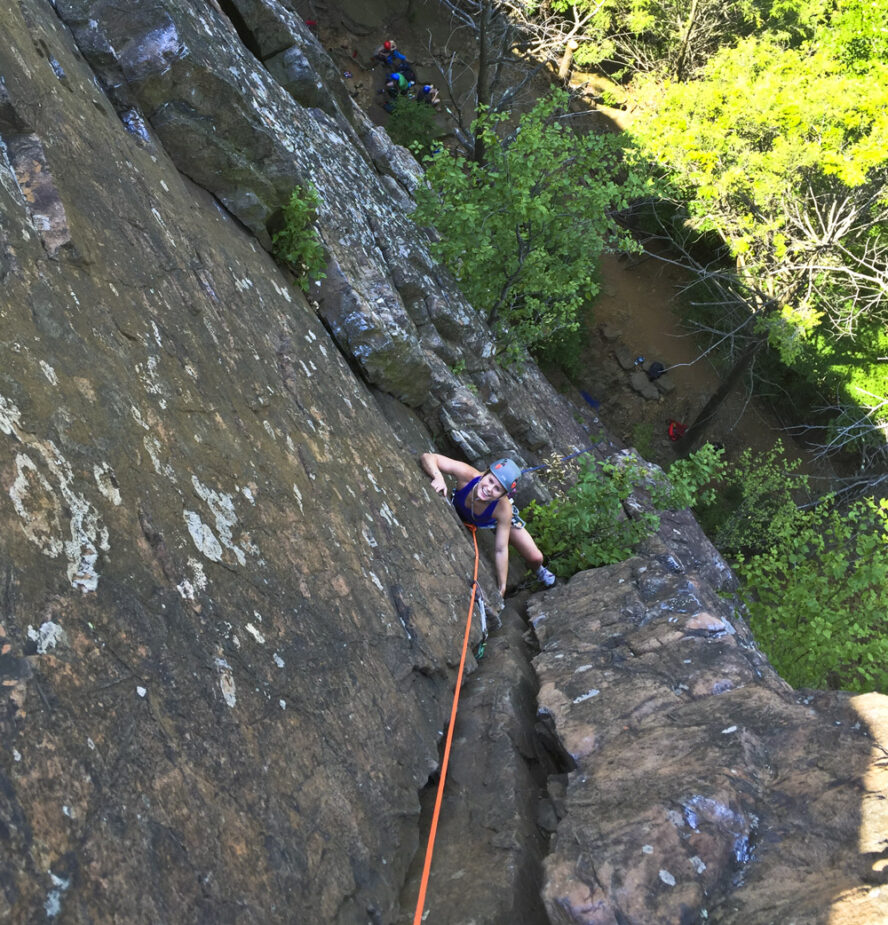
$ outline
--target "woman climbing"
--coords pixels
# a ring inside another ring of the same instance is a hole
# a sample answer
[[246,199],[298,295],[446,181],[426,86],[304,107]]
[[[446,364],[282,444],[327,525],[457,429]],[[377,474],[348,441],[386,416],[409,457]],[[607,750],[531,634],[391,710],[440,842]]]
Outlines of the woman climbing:
[[431,479],[432,488],[442,496],[447,497],[447,487],[444,476],[449,475],[456,479],[457,487],[450,499],[463,522],[478,528],[495,529],[495,563],[499,592],[505,596],[508,568],[508,544],[513,545],[546,588],[555,585],[556,576],[543,566],[543,555],[526,529],[511,501],[521,474],[520,468],[509,458],[498,459],[483,473],[469,464],[435,453],[424,453],[420,458],[421,467]]

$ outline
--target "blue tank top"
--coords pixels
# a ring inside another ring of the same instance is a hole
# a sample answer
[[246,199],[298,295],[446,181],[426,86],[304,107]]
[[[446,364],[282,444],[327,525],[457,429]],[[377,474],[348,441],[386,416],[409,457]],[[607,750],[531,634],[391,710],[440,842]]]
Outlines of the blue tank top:
[[480,480],[481,476],[477,476],[464,486],[453,494],[452,503],[463,522],[480,527],[490,527],[496,525],[496,521],[493,516],[493,512],[500,499],[494,499],[484,510],[481,514],[475,514],[471,507],[471,494],[475,486]]

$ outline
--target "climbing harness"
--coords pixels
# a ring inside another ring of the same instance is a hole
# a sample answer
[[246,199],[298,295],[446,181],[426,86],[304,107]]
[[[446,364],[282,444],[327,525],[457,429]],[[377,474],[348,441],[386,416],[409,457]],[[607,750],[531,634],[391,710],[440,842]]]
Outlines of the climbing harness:
[[460,661],[445,744],[435,802],[414,918],[413,925],[420,925],[422,919],[435,839],[442,801],[454,730],[460,691],[462,683],[478,583],[479,554],[476,529],[471,525],[467,525],[472,532],[475,559],[471,594]]

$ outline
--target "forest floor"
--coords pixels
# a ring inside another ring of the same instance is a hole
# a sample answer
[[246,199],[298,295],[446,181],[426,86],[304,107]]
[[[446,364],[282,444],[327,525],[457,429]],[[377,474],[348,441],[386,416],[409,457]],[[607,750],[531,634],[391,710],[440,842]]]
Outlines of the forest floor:
[[[626,260],[616,255],[605,255],[601,264],[602,290],[583,329],[584,342],[579,371],[572,383],[556,369],[545,370],[555,385],[582,405],[581,389],[600,402],[600,418],[617,439],[636,448],[647,458],[665,467],[675,458],[675,446],[667,435],[668,420],[675,419],[689,425],[719,384],[719,376],[681,319],[678,299],[687,279],[681,269],[653,257]],[[394,41],[416,70],[419,80],[434,83],[445,94],[439,67],[453,52],[465,54],[471,43],[467,30],[459,27],[438,0],[294,0],[294,8],[306,19],[314,19],[318,37],[339,67],[355,101],[376,123],[384,126],[388,118],[380,92],[387,75],[384,67],[372,61],[373,52],[386,38]],[[788,434],[770,410],[740,386],[721,406],[706,438],[724,444],[727,458],[733,458],[745,447],[764,452],[781,439],[789,457],[802,461],[802,471],[825,477],[832,475],[829,464],[817,460]],[[622,369],[615,356],[620,347],[668,367],[673,390],[656,402],[641,396],[629,384],[629,372]],[[591,101],[590,128],[619,132],[631,121],[632,114]],[[546,90],[547,74],[528,92],[527,105]],[[595,93],[595,75],[578,74],[571,81],[583,83]],[[455,81],[456,96],[468,88]],[[462,81],[474,79],[472,73],[464,73]]]

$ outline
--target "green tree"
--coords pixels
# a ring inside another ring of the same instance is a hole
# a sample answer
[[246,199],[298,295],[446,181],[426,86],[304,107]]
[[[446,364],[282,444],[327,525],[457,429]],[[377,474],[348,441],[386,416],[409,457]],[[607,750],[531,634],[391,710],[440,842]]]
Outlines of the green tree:
[[[533,501],[525,510],[535,536],[548,557],[550,567],[560,578],[567,578],[581,570],[618,562],[633,554],[641,541],[658,529],[660,521],[658,511],[690,507],[699,502],[712,502],[712,483],[720,478],[724,470],[723,451],[707,444],[696,453],[671,465],[667,477],[653,478],[651,469],[632,454],[602,461],[587,457],[579,464],[576,481],[563,487],[561,473],[555,470],[554,483],[548,482],[555,498],[545,506]],[[640,490],[650,496],[650,505],[625,503]]]
[[427,103],[399,95],[394,101],[390,118],[385,128],[393,142],[408,148],[420,157],[429,153],[433,148],[436,139],[441,133],[438,127],[435,108]]
[[734,45],[740,38],[766,31],[786,42],[797,43],[812,35],[826,5],[825,0],[678,0],[609,0],[572,4],[562,0],[556,0],[553,7],[566,11],[575,6],[594,9],[588,32],[597,32],[597,41],[586,41],[576,51],[577,62],[592,64],[614,62],[628,74],[651,73],[681,81],[691,78],[723,47]]
[[812,510],[800,512],[791,525],[778,532],[771,547],[747,558],[741,556],[736,565],[755,638],[782,676],[793,686],[844,688],[863,692],[875,689],[888,693],[888,500],[861,499],[844,508],[825,503]]
[[467,298],[496,332],[500,350],[515,356],[520,349],[544,342],[557,332],[577,329],[576,310],[599,291],[594,269],[604,249],[636,249],[634,244],[610,216],[645,189],[645,183],[624,165],[624,141],[615,135],[575,134],[562,118],[567,95],[556,91],[521,118],[515,131],[501,139],[496,132],[506,116],[487,113],[481,117],[477,131],[484,139],[488,159],[484,165],[441,151],[426,161],[427,187],[417,190],[416,223],[436,228],[440,238],[433,246],[436,256],[456,275]]
[[736,263],[735,289],[754,318],[755,337],[736,362],[748,364],[767,339],[790,365],[802,358],[814,332],[825,331],[830,338],[854,337],[862,327],[886,323],[888,310],[888,70],[876,61],[865,74],[848,71],[828,48],[814,44],[797,49],[786,49],[770,38],[749,38],[713,57],[698,81],[668,86],[657,109],[638,122],[634,134],[645,151],[669,174],[689,211],[689,224],[699,232],[715,232],[726,244]]

